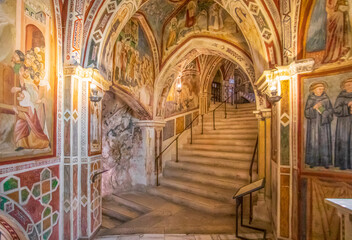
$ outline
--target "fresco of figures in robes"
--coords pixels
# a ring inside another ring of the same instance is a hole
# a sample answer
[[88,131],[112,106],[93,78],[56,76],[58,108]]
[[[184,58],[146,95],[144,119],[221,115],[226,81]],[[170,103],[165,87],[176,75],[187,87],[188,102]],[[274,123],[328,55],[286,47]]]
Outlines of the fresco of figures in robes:
[[125,89],[133,95],[139,102],[143,104],[149,112],[152,112],[154,73],[154,65],[152,52],[145,34],[137,19],[133,19],[129,21],[121,32],[115,45],[114,66],[114,83]]
[[202,1],[190,0],[185,6],[166,22],[162,35],[163,41],[162,39],[163,60],[174,50],[175,50],[180,43],[189,37],[195,35],[202,35],[206,36],[209,35],[216,36],[222,39],[225,39],[234,43],[243,49],[244,51],[249,52],[249,49],[245,39],[242,33],[233,19],[220,5],[211,0],[206,0]]
[[55,69],[48,66],[55,66],[55,47],[53,34],[54,24],[51,0],[25,0],[21,1],[3,0],[0,3],[0,160],[6,160],[45,156],[52,156],[55,144],[54,133],[55,117]]
[[181,80],[182,91],[177,91],[177,83],[178,85],[177,79],[172,85],[167,98],[165,108],[166,108],[165,113],[165,117],[168,117],[187,112],[198,108],[199,104],[199,95],[200,87],[199,72],[197,68],[197,61],[195,60],[190,63],[182,73]]
[[304,79],[304,94],[303,98],[304,102],[303,110],[305,143],[304,146],[304,163],[305,169],[334,170],[352,170],[352,72],[347,73],[332,75],[321,77],[315,77]]
[[305,58],[313,57],[318,64],[341,62],[352,60],[352,0],[320,0],[315,2],[315,4],[312,8],[310,22],[307,31],[306,50],[305,48],[306,54]]

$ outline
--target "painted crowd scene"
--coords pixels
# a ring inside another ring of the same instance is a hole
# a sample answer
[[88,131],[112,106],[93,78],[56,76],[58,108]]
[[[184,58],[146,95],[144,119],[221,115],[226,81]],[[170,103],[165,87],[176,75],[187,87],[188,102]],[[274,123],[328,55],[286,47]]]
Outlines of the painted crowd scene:
[[[52,20],[50,5],[47,5],[40,1],[24,1],[22,6],[25,14],[22,22],[16,22],[16,10],[18,6],[15,1],[6,0],[0,2],[0,11],[1,15],[0,22],[0,49],[0,133],[0,155],[1,159],[7,159],[12,157],[25,155],[33,157],[40,155],[52,153],[54,129],[54,95],[55,91],[54,80],[54,75],[49,67],[53,62],[51,53],[52,37],[50,31]],[[16,41],[16,35],[22,35],[21,41]]]

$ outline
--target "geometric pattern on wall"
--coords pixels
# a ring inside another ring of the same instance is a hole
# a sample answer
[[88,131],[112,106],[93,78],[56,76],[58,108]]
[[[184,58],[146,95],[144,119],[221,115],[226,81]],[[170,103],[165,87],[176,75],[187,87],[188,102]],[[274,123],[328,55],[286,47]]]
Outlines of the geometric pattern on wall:
[[[53,211],[52,206],[49,205],[52,200],[52,194],[58,189],[59,183],[58,178],[53,176],[52,171],[45,167],[40,173],[40,182],[34,182],[30,190],[27,186],[21,186],[21,179],[18,177],[13,175],[3,179],[0,183],[0,210],[18,220],[20,218],[22,227],[25,229],[29,239],[41,239],[48,240],[53,232],[53,227],[58,224],[59,212],[57,211]],[[33,206],[40,211],[39,209],[43,208],[40,219],[35,223],[23,207],[27,205],[31,197],[36,200],[34,205],[39,203],[42,206]]]

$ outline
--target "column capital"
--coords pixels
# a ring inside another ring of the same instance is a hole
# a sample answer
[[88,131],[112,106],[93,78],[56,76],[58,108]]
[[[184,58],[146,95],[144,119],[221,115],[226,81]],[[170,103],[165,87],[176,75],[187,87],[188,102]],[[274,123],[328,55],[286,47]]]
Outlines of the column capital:
[[93,83],[105,91],[109,89],[112,84],[110,81],[105,80],[103,76],[100,74],[98,69],[90,68],[82,68],[81,66],[67,65],[68,66],[64,66],[63,72],[65,77],[66,76],[77,76],[79,77],[83,80],[88,81]]
[[314,59],[310,58],[308,59],[304,59],[292,62],[289,66],[291,75],[300,74],[305,73],[312,72],[314,67],[315,62]]
[[134,123],[135,126],[142,127],[148,127],[153,128],[160,129],[164,127],[166,123],[164,120],[139,120]]
[[271,109],[267,108],[263,109],[262,109],[254,111],[253,112],[256,116],[258,119],[263,120],[266,118],[271,118]]

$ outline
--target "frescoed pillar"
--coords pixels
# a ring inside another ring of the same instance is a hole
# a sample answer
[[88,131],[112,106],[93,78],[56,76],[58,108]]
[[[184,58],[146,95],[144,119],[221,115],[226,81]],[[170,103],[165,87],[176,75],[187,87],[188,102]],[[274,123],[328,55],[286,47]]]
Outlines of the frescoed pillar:
[[90,97],[95,94],[91,90],[93,84],[97,91],[97,97],[102,97],[103,93],[109,86],[95,69],[84,69],[80,67],[71,66],[64,68],[64,86],[63,117],[62,162],[63,190],[62,191],[63,200],[61,204],[62,209],[60,239],[77,239],[83,237],[88,238],[94,234],[101,224],[101,194],[100,177],[93,177],[96,173],[100,172],[101,150],[101,118],[102,110],[101,101],[95,102],[90,101]]
[[[142,139],[143,143],[141,144],[143,147],[138,155],[137,160],[139,163],[137,168],[133,170],[136,172],[130,175],[133,176],[137,179],[133,179],[134,184],[140,184],[146,186],[153,186],[156,184],[156,180],[155,169],[156,169],[155,162],[155,158],[159,152],[162,144],[162,140],[161,135],[162,130],[165,125],[164,121],[145,120],[141,120],[135,123],[135,127],[140,129],[142,133]],[[161,172],[159,167],[159,169],[159,175]],[[156,148],[158,151],[156,152]]]

